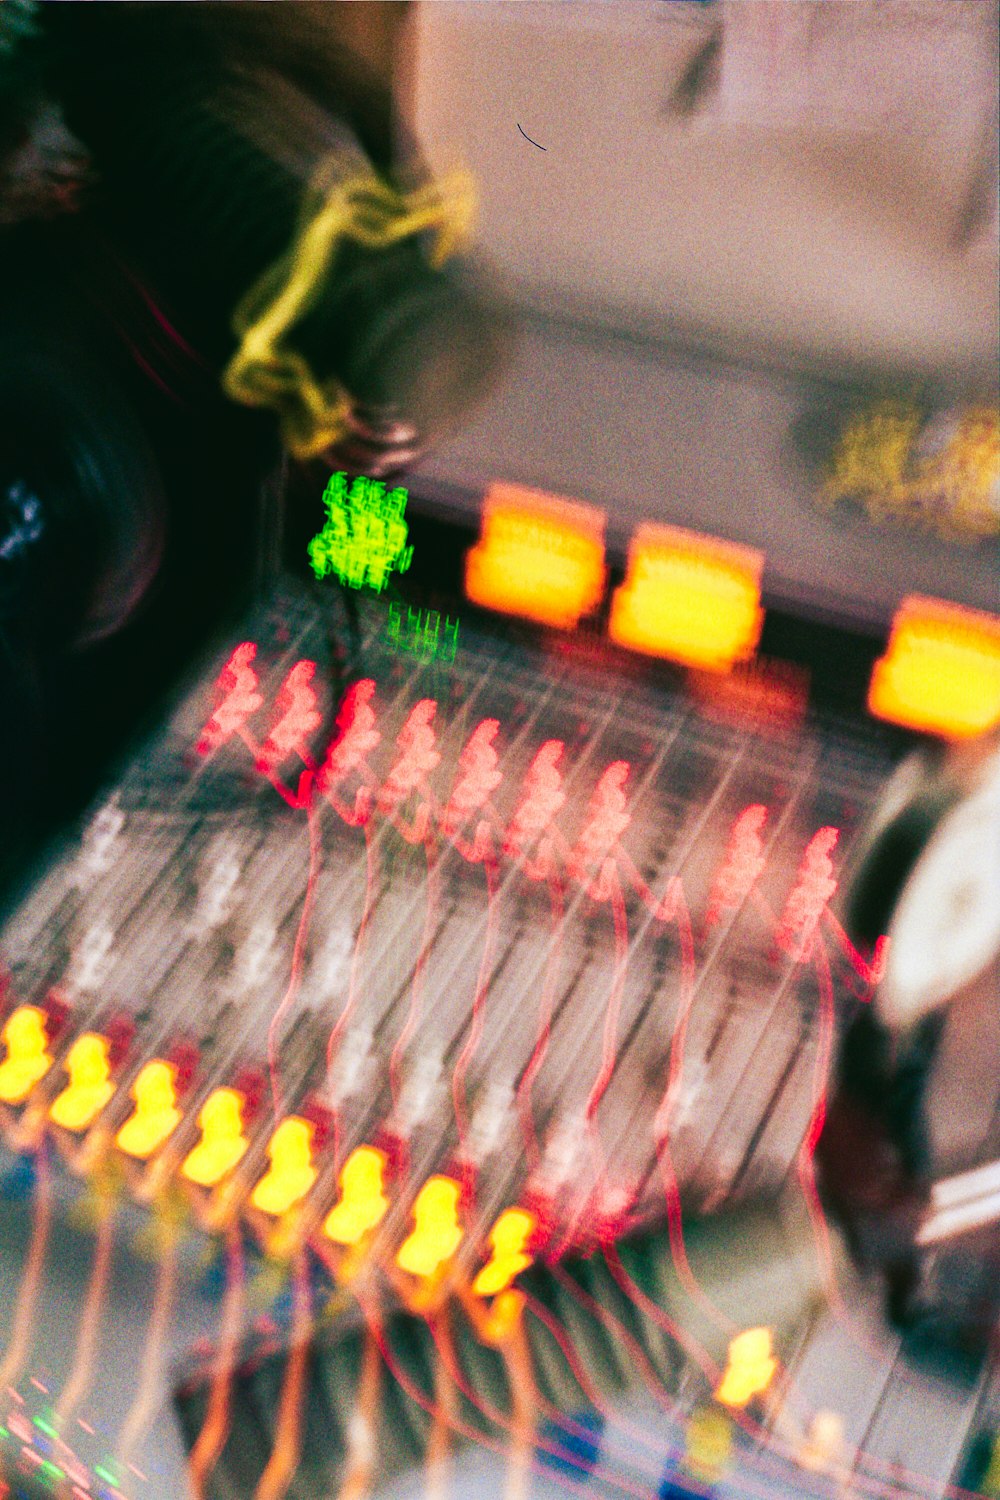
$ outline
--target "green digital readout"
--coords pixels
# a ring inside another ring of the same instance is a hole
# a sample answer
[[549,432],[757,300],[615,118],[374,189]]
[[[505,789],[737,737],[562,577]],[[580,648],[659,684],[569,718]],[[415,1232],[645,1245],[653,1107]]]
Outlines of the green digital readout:
[[454,661],[457,649],[459,622],[434,610],[413,609],[394,602],[389,605],[387,632],[388,641],[395,649],[416,656],[425,662],[438,661],[449,663]]
[[405,488],[397,487],[387,491],[383,483],[361,476],[354,479],[349,488],[346,473],[338,472],[329,480],[323,497],[327,518],[323,528],[308,544],[309,561],[318,579],[334,574],[344,586],[356,589],[368,587],[381,594],[392,573],[408,571],[414,548],[407,546],[408,528],[404,517],[408,494]]

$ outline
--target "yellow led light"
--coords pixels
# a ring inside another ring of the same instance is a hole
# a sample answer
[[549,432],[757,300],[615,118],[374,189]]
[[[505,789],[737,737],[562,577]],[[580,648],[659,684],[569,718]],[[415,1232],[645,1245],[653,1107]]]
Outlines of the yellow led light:
[[874,716],[912,728],[954,739],[974,737],[1000,723],[1000,617],[929,598],[913,596],[904,599],[895,617],[886,654],[874,664],[867,705]]
[[388,1201],[383,1192],[384,1174],[387,1158],[381,1151],[369,1146],[359,1146],[348,1158],[339,1176],[341,1198],[328,1215],[322,1228],[327,1237],[336,1243],[346,1246],[355,1246],[383,1219],[388,1207]]
[[49,1112],[54,1123],[67,1130],[77,1132],[87,1129],[115,1093],[115,1086],[110,1082],[111,1067],[109,1056],[110,1045],[107,1039],[99,1034],[87,1032],[81,1035],[73,1044],[66,1058],[65,1069],[69,1076],[69,1083],[54,1101]]
[[494,1296],[505,1290],[520,1272],[532,1265],[532,1256],[526,1253],[526,1246],[536,1227],[536,1218],[529,1212],[515,1207],[501,1214],[490,1233],[489,1242],[493,1252],[490,1260],[482,1269],[473,1282],[473,1292],[482,1297]]
[[763,621],[759,592],[764,560],[761,552],[673,527],[647,523],[638,527],[631,541],[625,582],[614,593],[608,630],[611,640],[624,647],[707,670],[724,670],[754,655]]
[[727,1364],[720,1385],[715,1393],[716,1399],[724,1405],[737,1408],[743,1408],[754,1395],[764,1392],[769,1385],[777,1368],[778,1360],[772,1355],[772,1339],[770,1329],[762,1327],[748,1330],[734,1337],[729,1344]]
[[604,542],[605,516],[602,510],[518,486],[496,483],[484,499],[480,540],[466,558],[465,587],[469,601],[501,612],[517,615],[560,628],[571,629],[600,603],[605,586]]
[[458,1221],[457,1211],[460,1194],[459,1184],[446,1177],[435,1176],[430,1178],[420,1191],[413,1206],[414,1230],[400,1248],[396,1258],[397,1265],[409,1274],[424,1278],[431,1278],[455,1253],[464,1233]]
[[282,1121],[277,1127],[267,1147],[270,1169],[260,1180],[252,1192],[250,1202],[253,1207],[271,1216],[279,1216],[289,1211],[309,1192],[318,1174],[313,1162],[312,1145],[315,1127],[305,1119],[293,1116]]
[[14,1010],[3,1027],[0,1039],[5,1045],[6,1055],[0,1066],[0,1101],[10,1104],[18,1104],[24,1101],[32,1089],[51,1068],[53,1060],[48,1052],[48,1042],[44,1013],[35,1006],[25,1005]]
[[182,1177],[193,1183],[208,1188],[214,1187],[235,1168],[246,1152],[249,1144],[243,1133],[242,1114],[243,1096],[232,1088],[217,1088],[206,1099],[199,1113],[197,1122],[202,1138],[183,1161],[181,1168]]
[[153,1060],[142,1068],[130,1090],[136,1106],[135,1111],[118,1132],[115,1142],[124,1153],[144,1161],[161,1146],[180,1122],[183,1113],[176,1107],[176,1093],[173,1067],[161,1060]]

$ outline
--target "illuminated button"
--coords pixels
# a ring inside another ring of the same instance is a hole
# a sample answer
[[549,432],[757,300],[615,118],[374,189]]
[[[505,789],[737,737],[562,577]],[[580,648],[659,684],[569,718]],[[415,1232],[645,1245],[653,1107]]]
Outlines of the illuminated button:
[[430,1278],[453,1256],[463,1237],[463,1231],[458,1221],[457,1209],[460,1195],[459,1185],[448,1177],[434,1176],[423,1186],[413,1205],[414,1230],[400,1248],[396,1260],[398,1267],[414,1276]]
[[520,1272],[532,1265],[532,1259],[525,1248],[536,1226],[536,1220],[532,1214],[516,1207],[501,1214],[489,1235],[489,1242],[493,1252],[491,1259],[481,1270],[473,1283],[473,1292],[482,1297],[494,1296],[505,1290]]
[[69,1083],[54,1101],[49,1115],[55,1124],[74,1132],[85,1130],[103,1109],[115,1092],[115,1086],[110,1082],[111,1066],[109,1058],[110,1044],[106,1037],[88,1032],[80,1036],[73,1044],[66,1059],[65,1068],[69,1076]]
[[52,1059],[48,1052],[48,1042],[44,1013],[36,1007],[27,1005],[16,1009],[9,1017],[0,1036],[6,1048],[6,1055],[0,1066],[0,1101],[10,1104],[20,1104],[52,1066]]
[[720,1385],[715,1393],[716,1399],[728,1407],[743,1408],[754,1395],[764,1392],[768,1387],[777,1368],[777,1360],[772,1353],[771,1331],[767,1328],[754,1328],[738,1335],[730,1341],[727,1363]]
[[141,1160],[147,1159],[165,1142],[182,1118],[182,1113],[176,1106],[176,1094],[173,1068],[165,1061],[155,1060],[143,1066],[132,1087],[131,1093],[136,1105],[135,1111],[118,1132],[116,1143],[123,1152]]
[[494,484],[484,500],[480,542],[466,555],[465,591],[470,601],[498,611],[521,616],[569,630],[600,603],[605,586],[604,542],[605,514],[598,509],[517,486]]
[[759,592],[764,560],[762,553],[674,527],[646,523],[637,528],[630,545],[627,574],[624,583],[615,591],[608,628],[611,639],[623,647],[708,670],[723,670],[754,655],[763,621]]
[[218,1088],[211,1093],[200,1110],[197,1121],[202,1138],[185,1159],[181,1167],[181,1173],[184,1178],[200,1186],[213,1187],[234,1169],[248,1149],[248,1142],[243,1134],[242,1111],[244,1100],[238,1091],[228,1088]]
[[315,1127],[305,1119],[293,1116],[282,1121],[276,1129],[267,1147],[270,1169],[254,1188],[250,1201],[253,1207],[272,1216],[280,1216],[292,1208],[309,1192],[318,1175],[313,1163],[312,1145]]
[[1000,722],[1000,617],[928,598],[909,596],[896,613],[886,654],[874,664],[867,705],[874,716],[912,728],[959,740],[984,733]]
[[336,1243],[347,1246],[356,1245],[382,1220],[389,1205],[383,1191],[384,1172],[387,1159],[381,1151],[368,1146],[360,1146],[349,1156],[339,1176],[341,1199],[328,1214],[323,1227],[325,1235]]

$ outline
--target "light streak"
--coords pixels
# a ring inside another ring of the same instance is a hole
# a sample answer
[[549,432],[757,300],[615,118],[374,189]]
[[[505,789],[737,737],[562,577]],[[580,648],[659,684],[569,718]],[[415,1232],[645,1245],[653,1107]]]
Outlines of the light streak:
[[243,1251],[238,1228],[234,1226],[227,1232],[225,1289],[221,1313],[220,1337],[215,1356],[206,1414],[200,1431],[188,1458],[188,1476],[195,1500],[206,1500],[206,1484],[224,1448],[230,1429],[233,1373],[238,1353],[245,1294],[245,1272]]
[[14,1315],[11,1341],[0,1366],[0,1387],[11,1388],[20,1375],[29,1352],[37,1324],[36,1313],[51,1225],[51,1177],[44,1141],[35,1153],[35,1178],[33,1195],[31,1236],[27,1260],[21,1279]]
[[160,1395],[161,1366],[172,1312],[176,1282],[177,1231],[175,1227],[165,1218],[153,1305],[140,1370],[136,1397],[127,1414],[116,1444],[115,1455],[117,1465],[121,1468],[127,1464],[137,1443],[146,1431],[156,1409]]
[[275,1435],[271,1455],[254,1493],[254,1500],[281,1500],[286,1493],[297,1468],[301,1451],[311,1317],[311,1292],[308,1262],[303,1252],[296,1259],[293,1277],[293,1312],[290,1348],[286,1363],[275,1426]]
[[276,1122],[283,1111],[279,1057],[278,1053],[281,1024],[294,1002],[301,985],[307,935],[315,897],[315,889],[319,871],[320,835],[311,793],[311,772],[306,772],[310,785],[306,791],[305,802],[309,841],[309,862],[306,888],[294,945],[289,983],[269,1025],[267,1039],[268,1065],[274,1118]]
[[422,1012],[426,977],[426,968],[434,933],[438,896],[439,864],[436,854],[428,843],[425,847],[427,863],[426,901],[425,916],[421,942],[412,976],[410,1004],[406,1020],[390,1056],[389,1073],[394,1116],[398,1116],[400,1098],[402,1066],[406,1051],[419,1023]]
[[562,884],[553,874],[549,880],[550,902],[552,922],[549,948],[539,1005],[538,1031],[534,1048],[517,1087],[516,1102],[521,1123],[522,1135],[529,1163],[529,1176],[534,1174],[539,1165],[540,1155],[531,1101],[533,1085],[544,1062],[550,1037],[554,996],[561,959],[565,904]]
[[114,1236],[114,1206],[110,1191],[105,1188],[101,1198],[101,1212],[98,1224],[93,1260],[78,1331],[75,1358],[71,1371],[54,1407],[54,1422],[60,1432],[90,1388],[96,1347],[107,1290]]
[[499,867],[496,860],[492,857],[483,860],[487,884],[487,921],[482,954],[477,978],[468,1037],[455,1066],[453,1077],[453,1102],[459,1141],[460,1153],[464,1159],[467,1137],[466,1075],[481,1039],[485,1021],[485,1009],[488,996],[496,929],[497,913],[496,909],[499,886]]
[[[360,967],[374,901],[375,885],[375,849],[369,819],[362,824],[365,841],[366,867],[366,881],[364,905],[352,956],[347,999],[338,1020],[331,1029],[326,1048],[326,1065],[328,1073],[333,1063],[343,1032],[356,1008]],[[335,1146],[335,1160],[339,1160],[339,1130]],[[337,1126],[335,1117],[335,1131]]]
[[344,1475],[336,1500],[363,1500],[370,1494],[373,1480],[379,1417],[379,1407],[382,1379],[382,1365],[378,1346],[370,1328],[366,1328],[355,1410],[348,1428],[348,1442]]

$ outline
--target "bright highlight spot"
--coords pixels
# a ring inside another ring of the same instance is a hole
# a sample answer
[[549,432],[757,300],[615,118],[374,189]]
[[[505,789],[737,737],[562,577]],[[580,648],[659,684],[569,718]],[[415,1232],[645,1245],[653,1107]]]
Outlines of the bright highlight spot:
[[248,1142],[243,1134],[242,1111],[244,1100],[239,1092],[230,1088],[218,1088],[207,1097],[199,1113],[197,1122],[202,1136],[201,1141],[192,1149],[181,1166],[181,1174],[188,1181],[207,1188],[214,1187],[236,1167],[248,1148]]
[[99,1034],[87,1032],[81,1035],[73,1044],[66,1059],[65,1066],[70,1082],[54,1101],[49,1113],[54,1123],[65,1129],[76,1132],[84,1130],[89,1126],[113,1096],[116,1088],[110,1081],[109,1041]]
[[526,1246],[536,1227],[536,1218],[526,1210],[515,1208],[501,1214],[489,1235],[489,1242],[493,1252],[490,1260],[482,1269],[473,1282],[473,1292],[482,1297],[494,1296],[504,1291],[518,1275],[532,1264],[532,1256],[526,1253]]
[[270,1169],[254,1188],[250,1201],[253,1207],[272,1216],[280,1216],[297,1204],[311,1189],[318,1174],[313,1162],[312,1147],[314,1126],[303,1118],[293,1116],[282,1121],[274,1132],[267,1148]]
[[0,1064],[0,1102],[15,1104],[23,1102],[32,1089],[49,1070],[53,1061],[49,1053],[44,1013],[35,1006],[26,1005],[17,1008],[9,1017],[0,1036],[6,1048],[6,1056]]
[[176,1107],[176,1093],[173,1067],[161,1060],[154,1060],[144,1066],[132,1086],[131,1093],[136,1105],[134,1113],[119,1130],[116,1141],[120,1149],[127,1154],[141,1160],[147,1159],[162,1145],[180,1122],[183,1113]]
[[471,601],[497,611],[517,615],[559,628],[572,629],[601,602],[605,584],[604,535],[606,518],[602,510],[518,486],[495,483],[484,500],[480,541],[466,555],[465,592]]
[[974,737],[1000,723],[1000,617],[929,598],[911,595],[903,601],[895,617],[886,654],[874,664],[867,705],[875,716],[907,727],[955,739]]
[[412,1275],[425,1278],[433,1276],[455,1253],[464,1233],[458,1221],[457,1210],[460,1193],[459,1185],[448,1177],[434,1176],[429,1179],[416,1198],[413,1209],[414,1230],[400,1248],[396,1258],[397,1266]]
[[387,1158],[381,1151],[369,1146],[359,1146],[348,1158],[339,1176],[341,1199],[328,1214],[323,1227],[325,1235],[336,1243],[347,1246],[357,1245],[383,1218],[389,1206],[383,1191],[384,1175]]
[[725,1405],[737,1408],[745,1407],[752,1397],[765,1391],[773,1378],[778,1362],[772,1353],[771,1331],[767,1328],[754,1328],[738,1335],[730,1341],[727,1363],[720,1385],[715,1393],[716,1399]]
[[724,671],[754,655],[764,618],[760,603],[760,587],[764,558],[761,552],[677,528],[647,522],[637,528],[630,544],[627,576],[615,593],[609,623],[609,637],[623,647],[708,670]]

